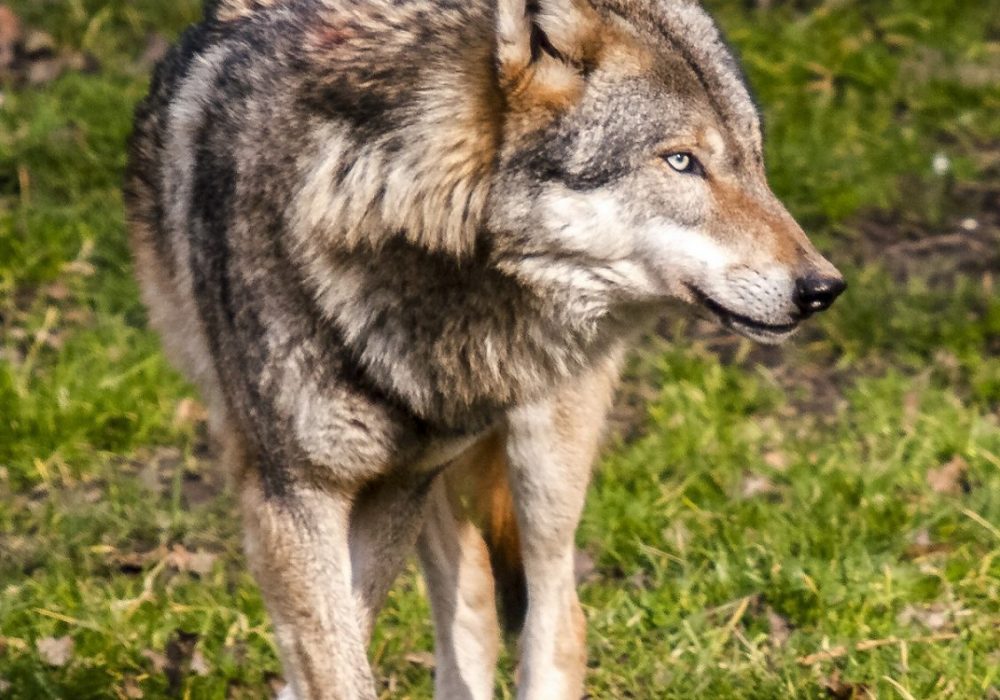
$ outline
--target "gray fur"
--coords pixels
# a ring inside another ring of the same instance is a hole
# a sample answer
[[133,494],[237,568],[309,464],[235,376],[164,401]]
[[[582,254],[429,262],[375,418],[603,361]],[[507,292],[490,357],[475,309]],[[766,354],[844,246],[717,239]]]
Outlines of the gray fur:
[[[580,431],[599,433],[605,398],[560,400],[590,383],[609,395],[622,345],[669,298],[714,297],[767,326],[795,325],[789,299],[796,274],[830,269],[766,188],[758,115],[735,61],[702,8],[685,0],[542,0],[536,16],[514,0],[218,0],[157,69],[149,97],[138,110],[126,188],[131,235],[145,301],[172,357],[201,386],[242,496],[250,558],[278,627],[279,644],[294,687],[302,697],[371,697],[371,674],[350,671],[389,584],[421,528],[425,498],[437,473],[479,440],[508,428],[512,486],[519,508],[545,508],[536,480],[562,474],[584,484],[593,450]],[[667,170],[657,149],[682,136],[710,152],[718,186]],[[565,514],[517,515],[539,543],[554,517],[553,546],[570,546],[581,499],[567,496]],[[573,624],[579,608],[570,606],[558,628],[529,618],[530,654],[545,657],[550,626],[582,644]],[[552,677],[535,662],[525,698],[580,684],[582,669]],[[439,501],[425,542],[467,542],[466,530],[448,525]],[[527,427],[535,414],[567,429],[545,441]],[[689,251],[717,248],[741,264],[724,268]],[[696,242],[673,252],[661,230],[680,237],[697,230]],[[431,561],[436,578],[458,586],[458,573]],[[339,648],[327,665],[317,657],[323,641]],[[482,688],[490,685],[451,679],[440,687]],[[549,466],[534,473],[519,462],[537,457]],[[545,564],[527,557],[529,592],[534,568]],[[382,512],[391,513],[391,527],[379,527]],[[450,664],[461,674],[460,650]]]

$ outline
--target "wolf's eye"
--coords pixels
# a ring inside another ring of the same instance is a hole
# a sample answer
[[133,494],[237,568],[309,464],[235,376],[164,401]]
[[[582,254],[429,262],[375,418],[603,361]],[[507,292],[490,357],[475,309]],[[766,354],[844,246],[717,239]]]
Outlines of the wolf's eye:
[[700,165],[696,158],[690,154],[681,152],[682,153],[673,153],[664,157],[671,168],[680,173],[689,173],[694,174],[700,171]]

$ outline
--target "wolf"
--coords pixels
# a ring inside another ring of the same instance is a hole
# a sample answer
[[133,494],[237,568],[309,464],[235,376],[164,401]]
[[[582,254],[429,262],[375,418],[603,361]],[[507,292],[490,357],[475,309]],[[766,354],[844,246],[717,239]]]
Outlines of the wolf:
[[247,558],[269,610],[292,698],[371,699],[378,695],[365,647],[390,586],[415,548],[426,577],[435,625],[436,698],[481,700],[492,696],[501,632],[496,597],[511,628],[520,629],[518,697],[529,700],[579,699],[586,678],[585,622],[574,586],[574,535],[623,357],[635,335],[673,299],[698,307],[738,333],[769,344],[784,341],[812,314],[827,309],[846,287],[842,275],[815,248],[767,185],[760,118],[737,62],[708,13],[693,0],[217,0],[156,69],[148,98],[138,107],[126,178],[127,219],[142,296],[169,356],[199,387],[240,503]]

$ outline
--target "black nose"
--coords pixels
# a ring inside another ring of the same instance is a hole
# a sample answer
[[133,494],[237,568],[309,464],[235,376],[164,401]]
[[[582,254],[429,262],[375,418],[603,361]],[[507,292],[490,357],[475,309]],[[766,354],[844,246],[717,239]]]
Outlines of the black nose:
[[846,281],[839,277],[806,276],[797,280],[794,301],[804,316],[808,316],[814,313],[823,311],[829,308],[847,287]]

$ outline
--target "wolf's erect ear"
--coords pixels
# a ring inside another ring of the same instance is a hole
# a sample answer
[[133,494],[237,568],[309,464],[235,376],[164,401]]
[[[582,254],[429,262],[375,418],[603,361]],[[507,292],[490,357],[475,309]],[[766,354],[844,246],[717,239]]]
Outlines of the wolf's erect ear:
[[597,53],[600,40],[600,20],[595,10],[584,0],[497,0],[497,59],[501,85],[509,95],[518,95],[530,99],[532,92],[536,99],[546,95],[546,101],[559,100],[559,94],[577,91],[582,84],[581,71]]

